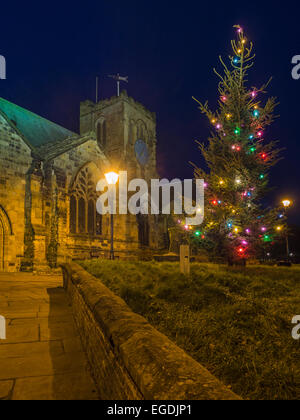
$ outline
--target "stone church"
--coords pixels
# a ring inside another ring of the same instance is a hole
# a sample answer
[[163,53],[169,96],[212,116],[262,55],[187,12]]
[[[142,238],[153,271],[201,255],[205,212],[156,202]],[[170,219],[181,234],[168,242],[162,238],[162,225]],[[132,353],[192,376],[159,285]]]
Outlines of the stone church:
[[[51,267],[57,267],[59,263],[70,259],[91,258],[105,258],[109,257],[110,239],[110,215],[100,216],[96,210],[96,185],[108,170],[120,171],[125,169],[128,173],[128,179],[142,178],[148,181],[153,178],[158,178],[156,163],[156,117],[142,105],[131,98],[124,91],[120,96],[95,103],[91,101],[86,101],[80,104],[80,135],[72,132],[31,112],[0,98],[0,271],[29,271]],[[120,258],[136,258],[148,251],[163,249],[166,245],[166,234],[165,221],[158,216],[132,215],[116,215],[115,220],[115,255]]]

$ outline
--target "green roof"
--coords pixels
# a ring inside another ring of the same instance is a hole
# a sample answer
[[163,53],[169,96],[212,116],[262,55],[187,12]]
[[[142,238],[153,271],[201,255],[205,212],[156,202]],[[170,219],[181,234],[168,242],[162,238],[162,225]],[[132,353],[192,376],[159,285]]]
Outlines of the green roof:
[[37,147],[53,142],[62,140],[76,134],[58,125],[39,116],[4,99],[0,97],[0,110],[5,114],[7,118],[15,124],[18,129],[30,143],[32,146]]

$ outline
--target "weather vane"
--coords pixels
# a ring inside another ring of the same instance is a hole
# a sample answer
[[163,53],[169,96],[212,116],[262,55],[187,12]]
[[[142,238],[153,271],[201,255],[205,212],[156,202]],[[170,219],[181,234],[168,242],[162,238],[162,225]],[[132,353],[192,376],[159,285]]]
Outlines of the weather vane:
[[117,75],[111,75],[107,76],[117,81],[117,95],[119,98],[120,94],[120,82],[123,82],[128,83],[128,76],[124,77],[120,76],[119,72]]

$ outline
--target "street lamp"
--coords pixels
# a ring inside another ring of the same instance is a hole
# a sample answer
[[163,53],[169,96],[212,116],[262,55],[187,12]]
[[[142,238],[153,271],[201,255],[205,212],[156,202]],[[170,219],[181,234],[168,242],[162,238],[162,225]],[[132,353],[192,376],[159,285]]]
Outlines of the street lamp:
[[[288,230],[287,228],[286,233],[286,247],[287,257],[287,261],[289,261],[290,257],[289,241]],[[288,199],[286,199],[282,201],[283,206],[286,214],[288,208],[291,207],[292,203],[292,201]]]
[[[110,259],[113,260],[115,259],[114,252],[114,231],[113,204],[113,197],[111,197],[111,202],[112,208],[110,209],[111,211],[111,244],[110,255]],[[119,177],[119,176],[117,173],[113,172],[108,172],[110,173],[106,173],[105,176],[107,182],[109,186],[113,186],[117,184]]]

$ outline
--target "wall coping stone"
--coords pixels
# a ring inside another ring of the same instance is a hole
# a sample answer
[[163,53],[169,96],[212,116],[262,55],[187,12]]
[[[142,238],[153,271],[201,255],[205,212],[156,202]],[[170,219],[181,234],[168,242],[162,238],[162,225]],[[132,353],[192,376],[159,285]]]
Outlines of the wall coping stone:
[[110,344],[111,350],[127,372],[142,395],[147,400],[237,400],[241,399],[197,362],[165,336],[148,323],[146,319],[132,311],[124,301],[105,286],[101,281],[90,274],[77,264],[72,262],[63,264],[64,286],[68,290],[70,283],[74,286],[82,297],[92,316],[100,327],[105,337]]

